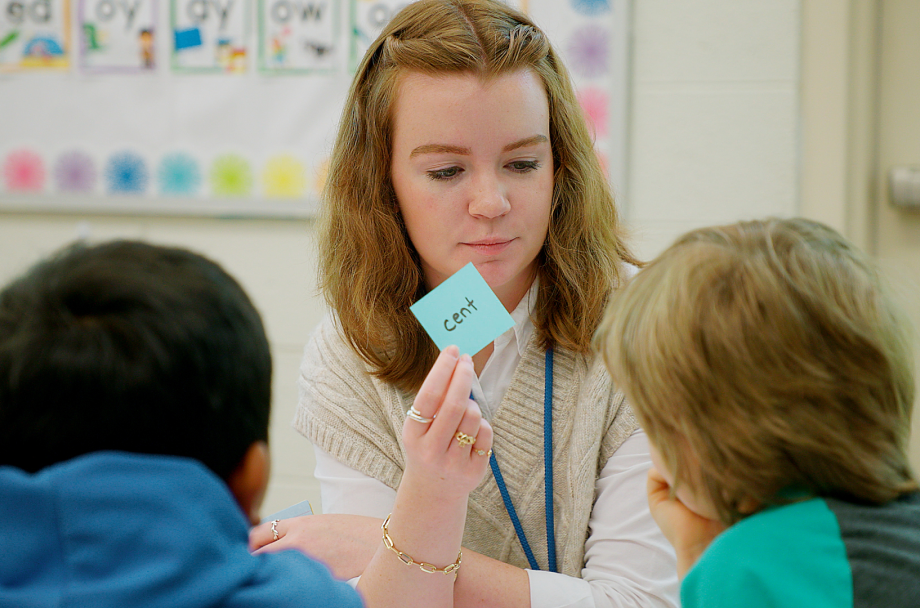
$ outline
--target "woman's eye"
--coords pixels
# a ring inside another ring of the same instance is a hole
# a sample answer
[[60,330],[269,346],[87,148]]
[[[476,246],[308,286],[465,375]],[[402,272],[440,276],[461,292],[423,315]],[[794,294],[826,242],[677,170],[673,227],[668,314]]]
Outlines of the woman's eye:
[[538,169],[540,166],[540,162],[533,160],[526,161],[514,161],[508,165],[512,171],[520,173],[526,173]]
[[459,167],[449,167],[447,168],[430,171],[428,173],[429,178],[433,180],[448,180],[458,175],[461,171]]

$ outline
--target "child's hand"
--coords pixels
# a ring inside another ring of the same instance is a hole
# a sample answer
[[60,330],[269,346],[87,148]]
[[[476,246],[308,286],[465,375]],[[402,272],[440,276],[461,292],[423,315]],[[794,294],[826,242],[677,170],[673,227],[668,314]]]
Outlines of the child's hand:
[[670,496],[670,485],[654,466],[649,470],[647,485],[647,493],[651,514],[668,541],[674,546],[676,552],[678,576],[682,579],[716,536],[727,528],[720,522],[702,517],[689,509],[679,500]]

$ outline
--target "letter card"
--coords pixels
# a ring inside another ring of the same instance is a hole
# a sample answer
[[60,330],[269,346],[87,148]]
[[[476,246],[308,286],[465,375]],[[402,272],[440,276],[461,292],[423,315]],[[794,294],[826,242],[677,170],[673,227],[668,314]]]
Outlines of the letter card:
[[513,327],[515,322],[472,263],[469,263],[409,308],[441,351],[451,344],[457,345],[461,353],[474,355],[504,332]]
[[0,71],[6,71],[26,69],[65,69],[69,67],[70,29],[69,13],[70,9],[69,0],[0,0]]
[[341,54],[338,33],[338,8],[341,3],[330,0],[259,0],[259,67],[266,72],[284,73],[297,72],[330,72],[339,65],[338,58]]
[[213,72],[243,72],[247,69],[249,50],[247,39],[251,20],[248,0],[171,0],[172,56],[172,67],[174,71]]
[[115,70],[153,70],[155,66],[156,0],[79,0],[79,30],[82,37],[80,65],[83,70],[89,72]]

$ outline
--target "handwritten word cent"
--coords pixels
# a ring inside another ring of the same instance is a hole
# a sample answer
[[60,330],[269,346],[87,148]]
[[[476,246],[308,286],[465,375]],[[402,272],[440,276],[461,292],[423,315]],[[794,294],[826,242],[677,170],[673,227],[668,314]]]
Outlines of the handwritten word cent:
[[472,314],[470,309],[478,311],[472,299],[467,298],[467,302],[466,303],[469,308],[465,307],[461,307],[459,312],[452,314],[453,323],[448,319],[444,319],[444,328],[448,331],[454,331],[457,327],[458,324],[462,324],[464,319],[468,316]]
[[461,354],[475,354],[514,325],[512,318],[473,265],[469,263],[413,305],[410,309],[440,350],[452,344],[457,345]]

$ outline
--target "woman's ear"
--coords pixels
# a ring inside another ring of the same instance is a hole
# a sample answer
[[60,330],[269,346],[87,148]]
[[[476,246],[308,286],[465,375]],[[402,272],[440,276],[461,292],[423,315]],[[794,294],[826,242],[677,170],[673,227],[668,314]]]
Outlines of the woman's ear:
[[230,489],[241,509],[252,525],[256,525],[260,522],[259,511],[268,483],[270,468],[270,458],[267,444],[263,441],[257,441],[250,445],[238,467],[230,476],[227,482]]

